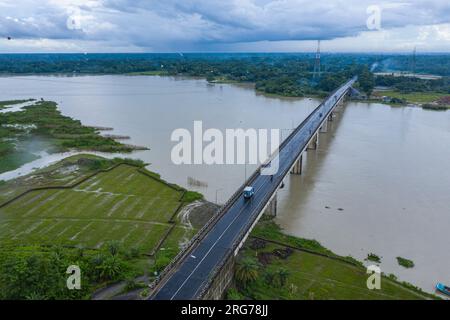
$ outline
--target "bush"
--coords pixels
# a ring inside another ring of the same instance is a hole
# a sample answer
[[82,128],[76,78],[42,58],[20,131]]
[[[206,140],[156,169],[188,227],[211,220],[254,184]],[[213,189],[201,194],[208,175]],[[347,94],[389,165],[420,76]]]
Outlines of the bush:
[[124,252],[124,257],[127,259],[134,259],[139,257],[140,253],[140,249],[137,247],[131,247],[130,249]]
[[183,197],[182,201],[186,203],[190,203],[198,200],[202,200],[203,199],[203,195],[197,192],[191,191],[186,191]]
[[413,268],[414,266],[414,262],[411,260],[405,258],[399,257],[397,257],[398,264],[406,268]]
[[113,256],[114,256],[118,255],[121,247],[121,242],[116,240],[110,240],[112,241],[108,241],[104,246],[107,252]]
[[377,255],[372,253],[369,253],[367,257],[367,260],[379,263],[381,262],[381,258]]
[[101,264],[97,267],[100,272],[100,278],[104,280],[118,280],[123,273],[125,272],[126,268],[124,263],[120,257],[110,255],[105,258]]
[[244,300],[245,298],[239,291],[233,288],[232,288],[228,290],[226,296],[228,300]]

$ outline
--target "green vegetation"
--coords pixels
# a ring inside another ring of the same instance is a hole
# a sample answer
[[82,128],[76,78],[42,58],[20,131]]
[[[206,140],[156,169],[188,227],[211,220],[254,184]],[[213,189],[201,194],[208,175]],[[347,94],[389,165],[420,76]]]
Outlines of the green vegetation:
[[81,150],[92,150],[110,152],[114,152],[118,151],[125,152],[131,150],[112,139],[103,137],[97,133],[94,128],[83,126],[80,121],[74,120],[70,117],[64,116],[58,111],[56,102],[46,101],[38,101],[33,105],[24,107],[24,111],[13,112],[0,114],[0,119],[4,130],[13,131],[17,135],[17,131],[46,139],[50,139],[54,146],[55,151],[65,151],[74,148]]
[[98,248],[105,242],[111,240],[120,240],[126,248],[133,246],[137,246],[144,252],[150,253],[157,243],[171,227],[168,222],[179,206],[183,193],[170,187],[159,181],[147,177],[134,167],[127,165],[121,165],[108,172],[101,172],[72,188],[64,189],[48,189],[32,191],[0,209],[1,218],[0,227],[0,241],[18,242],[22,244],[33,244],[37,243],[46,244],[82,245],[91,248]]
[[417,77],[398,76],[386,75],[380,76],[379,74],[375,79],[375,84],[378,86],[389,87],[397,92],[404,93],[413,93],[417,92],[434,94],[432,93],[450,94],[450,78],[444,77],[440,79],[421,79]]
[[315,241],[301,239],[290,236],[284,235],[276,224],[270,221],[263,221],[258,224],[256,229],[239,254],[236,269],[236,286],[230,289],[227,294],[227,298],[232,300],[253,299],[304,299],[308,300],[323,299],[418,299],[436,298],[434,296],[423,292],[409,284],[397,282],[393,277],[382,276],[381,290],[369,290],[366,285],[367,277],[366,270],[361,263],[351,261],[333,254]]
[[31,101],[33,101],[33,99],[28,99],[26,100],[14,100],[0,101],[0,110],[12,106],[10,105],[14,105],[24,103]]
[[[117,158],[110,160],[94,156],[78,155],[66,159],[57,164],[17,179],[0,184],[0,282],[0,298],[29,299],[34,298],[57,299],[88,298],[95,289],[115,281],[124,280],[128,288],[142,286],[133,279],[148,272],[153,275],[155,271],[160,272],[178,252],[180,243],[192,237],[196,231],[179,223],[176,214],[185,204],[201,197],[199,193],[189,193],[183,189],[160,180],[157,174],[145,170],[141,161]],[[83,275],[83,290],[72,293],[65,289],[66,269],[71,264],[81,265]],[[41,288],[36,281],[45,281],[52,272],[56,274],[55,279]],[[9,289],[27,277],[32,277],[15,291]],[[38,265],[37,270],[28,270],[34,264]]]
[[197,192],[191,191],[186,191],[183,196],[182,201],[188,203],[203,199],[203,195]]
[[[450,60],[448,54],[417,54],[415,58],[415,72],[419,74],[429,74],[447,76],[450,74]],[[401,55],[385,55],[377,59],[379,63],[375,71],[393,72],[394,71],[406,71],[413,72],[412,67],[412,62],[413,56],[411,55],[407,56],[399,54]]]
[[429,103],[433,102],[443,97],[448,96],[448,94],[432,92],[416,92],[404,93],[396,91],[390,90],[388,91],[380,91],[373,94],[376,96],[385,96],[400,99],[410,103],[418,104]]
[[373,253],[369,253],[366,259],[369,261],[380,263],[381,262],[381,258],[377,255]]
[[[0,173],[10,171],[16,169],[22,165],[32,161],[38,159],[39,157],[31,153],[24,151],[14,151],[5,155],[0,155]],[[0,142],[0,150],[4,144]],[[11,144],[6,144],[8,148],[13,146],[9,145]]]
[[[106,243],[96,251],[82,248],[70,248],[59,246],[23,246],[15,247],[1,246],[0,251],[0,299],[23,299],[32,300],[55,299],[88,299],[92,291],[96,288],[118,280],[133,278],[141,274],[141,270],[136,267],[140,258],[133,258],[127,255],[120,245],[116,245],[117,250],[111,252],[111,243]],[[68,275],[67,268],[72,265],[80,266],[81,273],[81,290],[68,290],[66,284]]]
[[150,71],[132,72],[128,73],[128,75],[135,76],[161,76],[168,75],[168,73],[164,71],[160,70],[152,70],[154,71]]
[[0,56],[0,73],[38,73],[89,74],[163,75],[175,76],[181,75],[206,78],[209,82],[232,83],[239,83],[244,82],[256,84],[256,89],[264,93],[299,97],[307,95],[315,95],[324,96],[350,77],[358,74],[361,79],[361,89],[369,94],[373,87],[373,77],[369,70],[370,66],[377,60],[377,56],[344,54],[322,55],[322,77],[313,80],[313,72],[315,60],[313,54],[183,54],[143,54],[139,55],[127,54],[122,55],[90,54],[88,59],[83,55],[54,55],[51,60],[47,57],[36,55],[17,58],[17,56]]
[[238,284],[244,288],[246,288],[250,283],[254,282],[258,279],[260,266],[258,262],[254,258],[250,257],[245,257],[236,263],[235,278]]
[[447,110],[446,101],[448,101],[450,93],[450,78],[444,77],[441,79],[422,79],[415,77],[385,75],[383,76],[377,76],[375,79],[376,85],[390,88],[390,90],[386,90],[375,92],[374,96],[379,97],[385,96],[390,98],[390,103],[398,103],[403,104],[407,103],[418,104],[422,104],[423,109],[438,110]]
[[335,254],[331,251],[321,245],[318,241],[314,240],[300,238],[288,235],[283,233],[279,225],[278,225],[269,221],[264,223],[260,223],[256,225],[252,232],[252,235],[265,239],[269,239],[275,241],[297,248],[321,254],[328,257],[337,258],[347,262],[352,263],[358,264],[362,266],[362,263],[359,262],[352,257],[342,257]]
[[397,257],[398,264],[406,268],[413,268],[414,266],[414,262],[411,260],[405,258],[399,257]]
[[450,106],[446,105],[436,104],[425,104],[421,106],[423,107],[422,108],[426,110],[444,111],[450,109]]
[[[15,169],[26,163],[38,158],[34,153],[44,150],[51,152],[61,152],[73,149],[82,150],[91,150],[109,152],[130,152],[131,148],[120,143],[110,138],[101,136],[94,128],[83,126],[80,122],[69,117],[63,116],[57,108],[57,103],[49,101],[38,101],[33,104],[25,107],[21,111],[0,113],[0,173]],[[14,103],[20,103],[29,100],[19,100]],[[12,101],[4,101],[3,104],[10,104]]]
[[416,55],[416,72],[443,75],[442,79],[428,80],[409,77],[378,76],[374,79],[372,72],[411,71],[411,58],[405,55],[355,54],[321,54],[321,77],[313,78],[315,55],[308,53],[283,54],[276,53],[235,54],[221,53],[199,54],[194,53],[176,54],[89,54],[89,59],[84,55],[77,54],[31,55],[1,55],[0,60],[0,73],[7,74],[103,74],[152,75],[163,75],[174,76],[181,75],[206,78],[209,82],[230,83],[255,83],[257,90],[265,93],[286,96],[324,96],[353,75],[359,75],[359,88],[369,97],[374,85],[391,87],[399,92],[431,92],[450,93],[450,65],[448,55]]

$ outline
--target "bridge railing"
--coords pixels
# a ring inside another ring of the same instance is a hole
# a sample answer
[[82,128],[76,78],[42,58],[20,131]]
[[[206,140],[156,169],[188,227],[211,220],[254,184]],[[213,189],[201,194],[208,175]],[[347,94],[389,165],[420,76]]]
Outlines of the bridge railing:
[[[212,284],[219,274],[219,272],[228,260],[233,257],[234,251],[232,248],[236,248],[242,241],[248,232],[248,228],[252,225],[259,215],[256,215],[254,219],[247,225],[243,228],[241,230],[230,248],[220,262],[212,271],[211,269],[210,275],[204,284],[202,284],[201,288],[195,298],[202,298],[206,293]],[[300,129],[304,127],[309,120],[313,117],[315,113],[319,111],[323,104],[327,102],[330,98],[336,94],[336,92],[344,87],[354,83],[356,79],[354,78],[335,90],[298,126],[282,143],[279,148],[281,150],[295,135]],[[260,204],[257,208],[256,212],[261,212],[264,208],[266,204],[277,190],[276,187],[272,192],[268,193],[265,198]],[[338,97],[340,98],[335,101],[339,101],[349,90],[345,90],[343,94]],[[256,176],[261,167],[255,171],[254,175]],[[327,111],[327,115],[331,112],[333,108]],[[327,121],[326,117],[323,118]]]

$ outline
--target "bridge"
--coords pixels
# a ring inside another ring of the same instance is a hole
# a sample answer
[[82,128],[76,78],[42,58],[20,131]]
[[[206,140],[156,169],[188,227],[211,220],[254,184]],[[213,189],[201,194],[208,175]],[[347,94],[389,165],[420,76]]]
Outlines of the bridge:
[[[279,169],[273,176],[260,174],[263,168],[259,167],[249,178],[233,195],[212,219],[204,226],[190,242],[165,269],[151,286],[153,292],[149,299],[167,300],[220,299],[233,277],[234,267],[234,259],[249,234],[264,213],[270,215],[276,215],[276,194],[285,176],[290,173],[295,174],[301,174],[303,154],[307,149],[316,149],[318,141],[319,133],[327,130],[328,121],[332,121],[335,109],[342,106],[344,100],[351,91],[353,85],[358,78],[354,77],[330,94],[281,144],[278,151]],[[245,185],[253,186],[255,193],[251,199],[244,199],[242,193]],[[263,166],[270,165],[274,158],[272,156]]]

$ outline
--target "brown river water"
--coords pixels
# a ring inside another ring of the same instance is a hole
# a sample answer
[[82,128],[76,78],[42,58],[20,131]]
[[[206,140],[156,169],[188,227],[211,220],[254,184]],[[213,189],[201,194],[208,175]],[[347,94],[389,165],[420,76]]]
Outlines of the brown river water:
[[[350,102],[332,124],[327,133],[321,135],[318,150],[308,152],[302,176],[288,176],[285,180],[286,186],[279,191],[277,221],[287,233],[301,237],[315,239],[339,255],[351,255],[361,261],[371,252],[382,257],[381,269],[432,293],[435,282],[450,283],[450,111],[444,112],[429,111],[413,107],[392,107],[387,105]],[[150,147],[148,151],[139,151],[127,156],[139,158],[151,164],[147,168],[159,173],[166,180],[203,193],[209,201],[223,203],[254,169],[254,165],[174,165],[170,156],[174,142],[170,141],[170,135],[176,128],[185,128],[192,131],[194,120],[202,120],[204,128],[279,128],[284,138],[321,102],[316,99],[280,99],[259,94],[249,87],[224,84],[210,85],[200,79],[135,76],[85,76],[81,77],[27,76],[0,78],[0,100],[41,97],[58,102],[63,114],[79,119],[85,124],[115,128],[107,133],[130,136],[128,143]],[[16,171],[16,175],[57,160],[65,155],[44,157]],[[416,267],[407,270],[397,264],[396,256],[412,259]],[[188,182],[193,180],[200,181],[202,186],[194,186]],[[0,175],[0,179],[12,178],[7,174]]]

